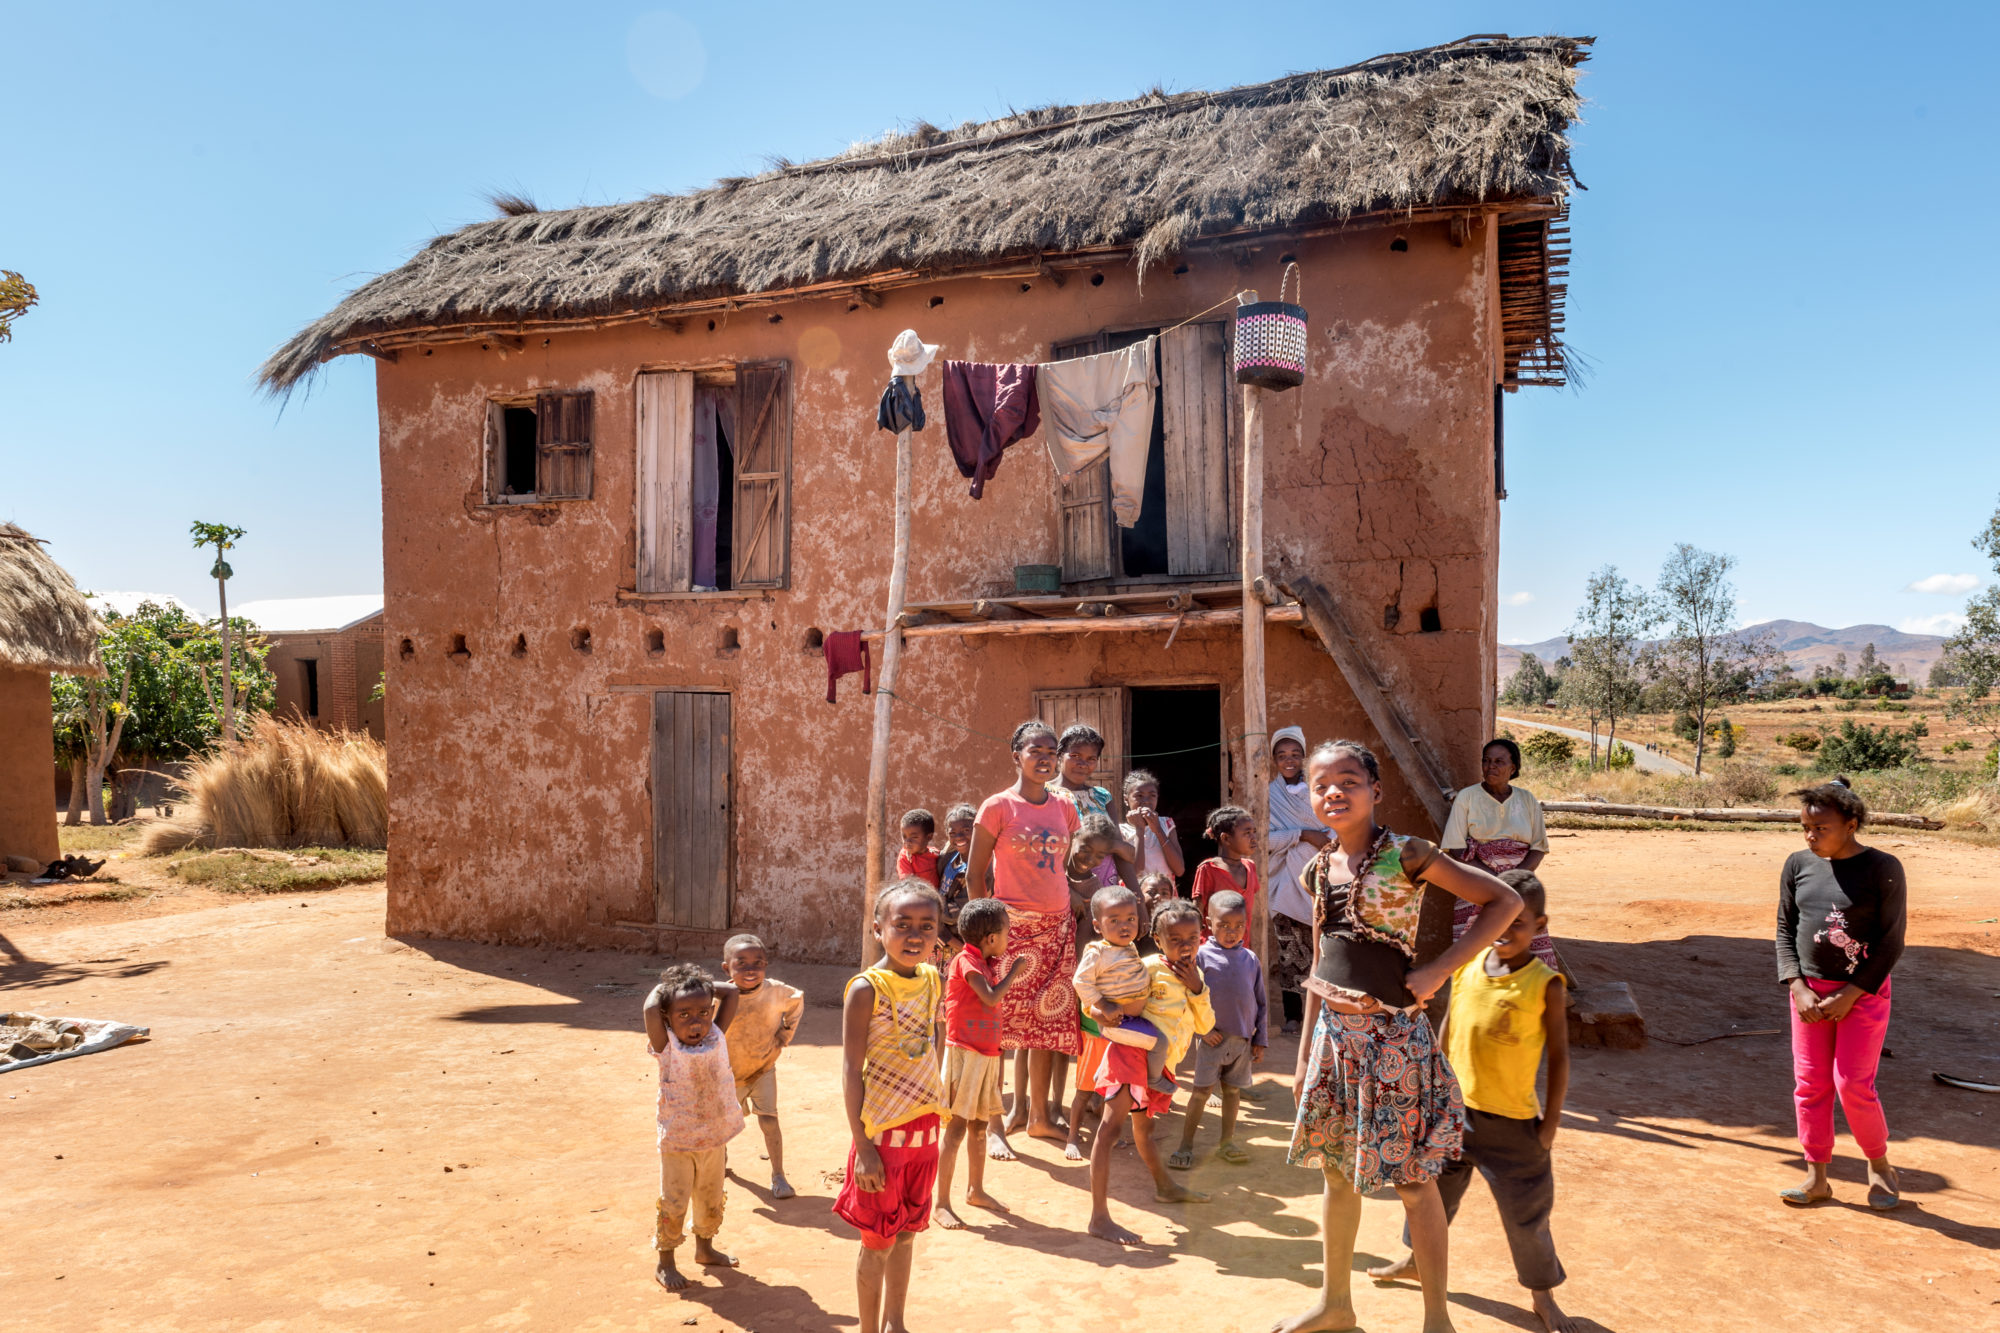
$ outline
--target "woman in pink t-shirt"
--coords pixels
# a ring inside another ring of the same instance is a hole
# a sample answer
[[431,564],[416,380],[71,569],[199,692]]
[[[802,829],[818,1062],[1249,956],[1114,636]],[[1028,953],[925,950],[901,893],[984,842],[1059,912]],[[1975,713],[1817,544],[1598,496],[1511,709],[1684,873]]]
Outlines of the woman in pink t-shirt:
[[[1070,980],[1076,965],[1076,939],[1065,862],[1079,819],[1075,806],[1048,790],[1058,768],[1056,733],[1044,723],[1029,720],[1015,729],[1011,751],[1020,776],[1012,786],[986,799],[979,810],[969,857],[968,886],[971,897],[994,896],[1009,909],[1009,946],[996,968],[1003,975],[1018,956],[1030,963],[1001,1001],[1001,1043],[1003,1050],[1029,1050],[1028,1088],[1016,1088],[1014,1127],[1019,1129],[1025,1102],[1027,1131],[1033,1136],[1059,1140],[1065,1136],[1051,1115],[1048,1101],[1054,1054],[1076,1055],[1080,1046],[1077,999]],[[989,1150],[996,1156],[1012,1157],[1004,1138],[1006,1126],[997,1116],[989,1128]]]

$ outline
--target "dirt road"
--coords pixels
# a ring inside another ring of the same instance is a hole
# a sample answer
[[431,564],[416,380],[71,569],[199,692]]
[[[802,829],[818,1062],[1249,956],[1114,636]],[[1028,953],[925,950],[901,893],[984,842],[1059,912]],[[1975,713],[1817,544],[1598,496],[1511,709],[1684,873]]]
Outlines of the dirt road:
[[[852,1233],[827,1212],[845,1145],[837,1106],[837,972],[780,967],[814,1002],[781,1081],[794,1201],[768,1199],[754,1132],[736,1142],[722,1246],[744,1260],[676,1300],[652,1284],[652,1076],[636,1013],[654,959],[382,940],[379,886],[127,920],[0,924],[7,1006],[149,1024],[150,1043],[0,1077],[0,1138],[9,1156],[3,1327],[27,1329],[410,1328],[852,1330]],[[1931,1068],[2000,1078],[2000,853],[1916,837],[1882,838],[1909,865],[1916,907],[1882,1084],[1909,1203],[1893,1216],[1858,1210],[1860,1168],[1844,1138],[1834,1173],[1842,1204],[1798,1214],[1774,1201],[1794,1171],[1786,1039],[1756,1036],[1632,1052],[1581,1051],[1558,1157],[1557,1239],[1570,1275],[1564,1303],[1615,1332],[1793,1327],[1803,1317],[1868,1331],[1989,1327],[2000,1295],[2000,1100],[1933,1085]],[[1030,1329],[1073,1320],[1108,1329],[1258,1330],[1308,1300],[1317,1281],[1317,1176],[1283,1164],[1290,1045],[1274,1046],[1247,1168],[1204,1161],[1194,1181],[1217,1196],[1209,1205],[1154,1205],[1130,1156],[1116,1163],[1114,1214],[1148,1243],[1122,1252],[1085,1237],[1086,1177],[1045,1144],[987,1177],[1013,1214],[921,1240],[911,1322],[921,1330]],[[1565,952],[1585,977],[1632,981],[1657,1036],[1685,1041],[1783,1025],[1767,942],[1776,871],[1795,834],[1559,831],[1545,871]],[[1454,1315],[1464,1333],[1532,1327],[1487,1195],[1475,1185],[1453,1236]],[[1378,1333],[1418,1326],[1417,1292],[1361,1282],[1356,1291],[1363,1326]],[[1395,1253],[1399,1207],[1367,1204],[1357,1264]]]
[[[1692,775],[1692,766],[1624,739],[1614,742],[1618,747],[1631,751],[1638,770],[1675,775]],[[1502,725],[1549,731],[1588,743],[1592,737],[1588,731],[1549,723],[1502,716],[1495,719]],[[1600,743],[1605,743],[1605,737],[1600,733]]]

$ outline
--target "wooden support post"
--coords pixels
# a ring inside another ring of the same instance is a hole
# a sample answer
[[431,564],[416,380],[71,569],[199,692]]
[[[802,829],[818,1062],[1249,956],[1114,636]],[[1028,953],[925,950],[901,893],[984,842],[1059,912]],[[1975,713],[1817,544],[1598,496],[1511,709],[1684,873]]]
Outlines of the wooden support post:
[[866,811],[866,867],[860,917],[861,960],[864,967],[879,959],[879,946],[872,934],[872,909],[886,872],[886,788],[894,693],[899,677],[911,525],[911,484],[912,462],[911,430],[898,431],[894,537],[881,666],[877,680]]
[[1252,904],[1250,931],[1254,949],[1268,968],[1270,957],[1270,881],[1266,872],[1269,807],[1270,749],[1266,694],[1264,569],[1263,564],[1264,418],[1269,390],[1244,385],[1244,431],[1241,532],[1242,617],[1245,787],[1244,793],[1256,832],[1254,858],[1260,890]]

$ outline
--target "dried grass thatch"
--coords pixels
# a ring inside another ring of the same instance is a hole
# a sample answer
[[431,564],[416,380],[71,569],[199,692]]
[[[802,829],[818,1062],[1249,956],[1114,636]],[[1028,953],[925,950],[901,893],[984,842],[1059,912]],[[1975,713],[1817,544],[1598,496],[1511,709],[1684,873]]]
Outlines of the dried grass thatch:
[[105,674],[98,645],[104,627],[68,573],[45,553],[40,542],[12,523],[0,523],[0,666],[100,678]]
[[302,724],[266,716],[259,719],[246,740],[194,762],[179,782],[187,808],[174,819],[149,826],[140,843],[143,854],[157,855],[190,847],[345,847],[378,849],[386,847],[388,816],[385,747],[364,732],[327,732]]
[[1571,184],[1567,131],[1579,108],[1575,74],[1591,38],[1481,38],[1221,92],[1153,93],[1127,102],[1041,109],[943,132],[927,124],[829,159],[627,204],[528,213],[474,224],[434,240],[404,266],[371,280],[277,351],[259,371],[268,390],[286,392],[331,356],[394,331],[598,317],[712,299],[778,292],[894,271],[934,273],[1010,260],[1106,249],[1128,251],[1142,268],[1202,238],[1339,222],[1361,215],[1522,200],[1562,200]]

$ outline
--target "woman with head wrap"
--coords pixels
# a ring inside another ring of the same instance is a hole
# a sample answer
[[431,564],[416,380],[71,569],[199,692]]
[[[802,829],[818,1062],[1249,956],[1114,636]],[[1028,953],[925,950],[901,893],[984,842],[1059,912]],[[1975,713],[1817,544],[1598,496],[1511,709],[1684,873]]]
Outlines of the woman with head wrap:
[[1304,770],[1307,750],[1305,734],[1299,726],[1285,726],[1272,735],[1272,758],[1276,772],[1269,787],[1268,869],[1271,885],[1272,958],[1266,961],[1283,994],[1285,1033],[1295,1032],[1303,1013],[1302,983],[1311,968],[1313,907],[1311,897],[1299,878],[1330,837],[1311,809]]

